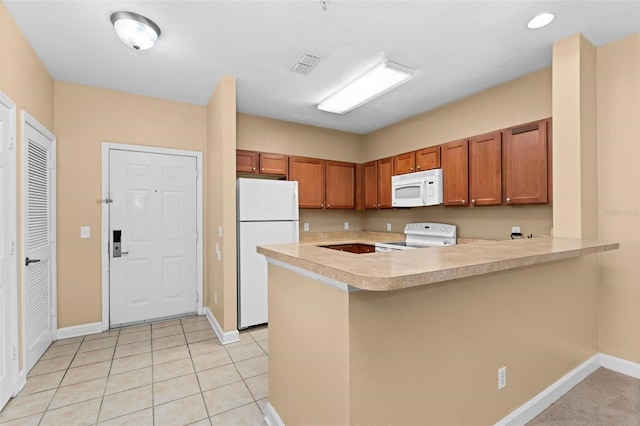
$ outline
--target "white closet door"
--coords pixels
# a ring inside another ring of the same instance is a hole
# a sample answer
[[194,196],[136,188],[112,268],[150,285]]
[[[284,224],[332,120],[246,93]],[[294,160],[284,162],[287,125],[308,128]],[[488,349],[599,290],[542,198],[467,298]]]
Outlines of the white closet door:
[[24,137],[24,172],[25,176],[24,187],[25,216],[24,223],[25,234],[24,239],[24,271],[25,287],[23,291],[26,359],[26,368],[28,372],[46,350],[53,340],[55,325],[55,206],[55,137],[39,123],[25,113]]
[[15,165],[15,105],[0,92],[0,411],[13,394],[13,387],[17,374],[17,326],[16,317],[17,305],[16,301],[17,287],[16,224],[16,188]]

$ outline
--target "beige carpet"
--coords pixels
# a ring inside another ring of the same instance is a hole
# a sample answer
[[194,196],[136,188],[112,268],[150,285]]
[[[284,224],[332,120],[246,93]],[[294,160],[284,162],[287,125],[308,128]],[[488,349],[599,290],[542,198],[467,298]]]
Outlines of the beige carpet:
[[640,426],[640,380],[602,368],[600,368],[593,373],[526,425],[531,426],[554,425],[552,426],[581,426],[585,425],[612,426]]

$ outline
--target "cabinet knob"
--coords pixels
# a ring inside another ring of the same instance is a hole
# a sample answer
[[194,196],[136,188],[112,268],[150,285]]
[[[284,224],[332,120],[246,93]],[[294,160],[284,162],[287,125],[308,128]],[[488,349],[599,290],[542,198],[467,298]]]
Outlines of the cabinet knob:
[[377,207],[380,208],[380,206],[382,205],[378,204]]
[[261,171],[264,172],[264,168],[261,168]]
[[421,170],[419,169],[422,167],[418,166],[416,168],[417,170]]
[[321,209],[323,207],[325,206],[322,204],[320,204]]
[[508,196],[506,199],[507,204],[508,203],[512,201],[511,200]]
[[412,168],[411,166],[410,171],[413,171],[413,167]]
[[461,199],[461,204],[465,204],[466,202],[467,201],[463,199],[462,201]]
[[327,208],[331,207],[331,204],[327,204]]
[[472,204],[475,204],[477,202],[475,201],[477,200],[473,199],[471,200]]
[[254,167],[252,167],[252,171],[256,171],[256,168]]

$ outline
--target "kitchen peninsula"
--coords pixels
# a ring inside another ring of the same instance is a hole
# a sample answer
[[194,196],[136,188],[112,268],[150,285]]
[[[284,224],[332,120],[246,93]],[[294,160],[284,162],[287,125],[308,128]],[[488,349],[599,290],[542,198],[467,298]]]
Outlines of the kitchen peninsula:
[[[269,263],[270,404],[268,416],[278,416],[286,424],[494,424],[597,352],[597,315],[590,314],[597,310],[597,257],[588,255],[618,249],[619,245],[558,238],[535,238],[518,240],[492,241],[398,252],[355,254],[321,248],[321,242],[258,247]],[[507,386],[498,391],[497,370],[507,366]],[[371,243],[365,231],[356,238],[332,243]]]

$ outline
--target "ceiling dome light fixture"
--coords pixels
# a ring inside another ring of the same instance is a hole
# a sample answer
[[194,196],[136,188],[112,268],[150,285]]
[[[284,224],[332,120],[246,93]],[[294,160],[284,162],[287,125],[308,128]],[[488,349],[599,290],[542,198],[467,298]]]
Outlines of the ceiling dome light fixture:
[[120,11],[112,14],[110,18],[116,33],[123,42],[135,50],[145,50],[154,46],[161,33],[161,31],[157,24],[143,16],[132,12]]
[[554,14],[545,12],[537,15],[533,18],[526,24],[529,29],[536,29],[541,28],[547,25],[553,21],[555,17]]

